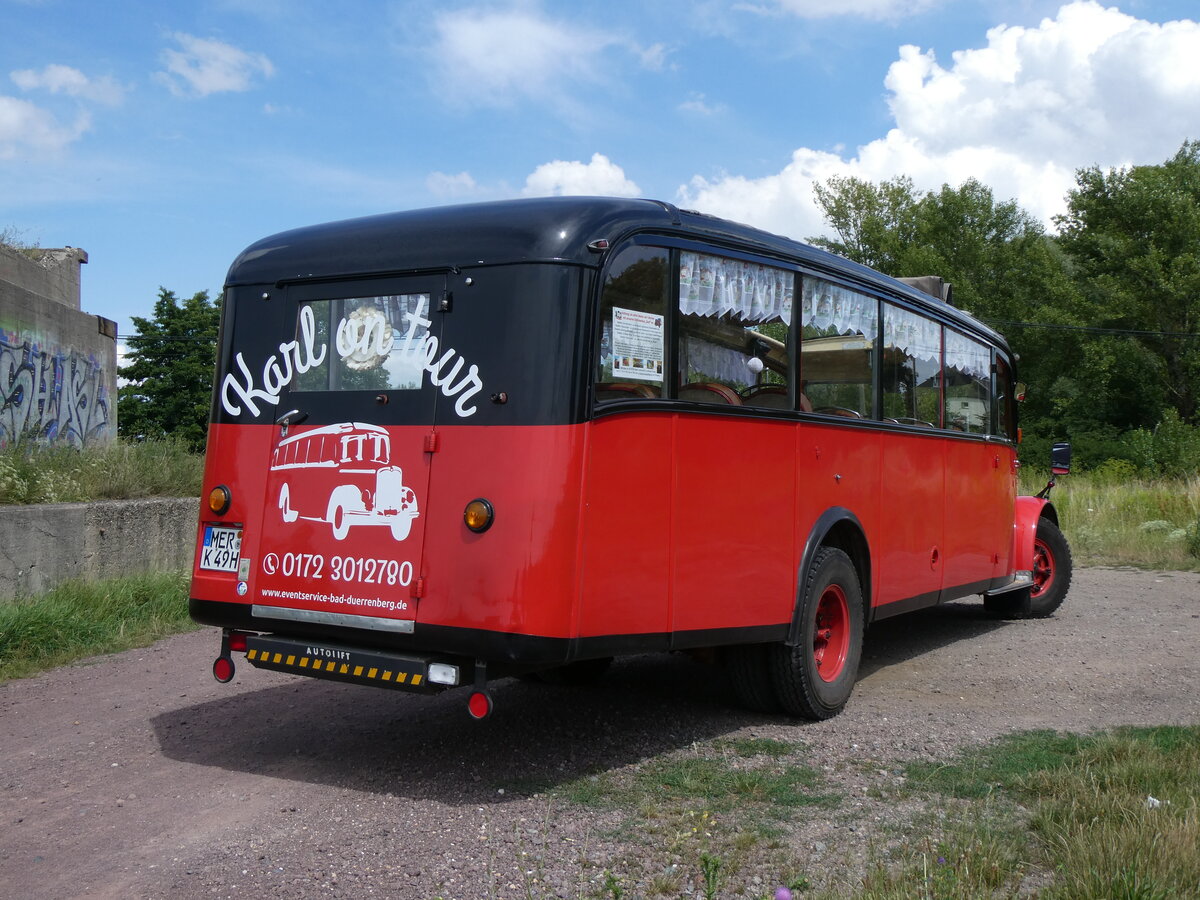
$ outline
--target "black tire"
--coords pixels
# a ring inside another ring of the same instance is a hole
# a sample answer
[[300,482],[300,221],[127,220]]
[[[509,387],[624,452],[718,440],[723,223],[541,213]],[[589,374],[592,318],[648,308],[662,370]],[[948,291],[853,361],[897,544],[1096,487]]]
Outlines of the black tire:
[[537,673],[538,678],[546,684],[582,686],[594,683],[604,675],[613,662],[612,657],[581,660]]
[[753,644],[727,647],[723,655],[725,664],[736,699],[740,705],[752,711],[763,713],[778,713],[781,707],[776,695],[770,665],[769,652],[773,645]]
[[[803,584],[799,609],[800,619],[799,641],[795,646],[773,645],[768,656],[776,695],[784,711],[788,714],[814,720],[829,719],[843,709],[853,690],[861,658],[864,623],[863,597],[858,574],[849,557],[840,549],[825,547],[816,553]],[[821,668],[832,669],[833,677],[822,677]]]
[[1034,570],[1035,586],[985,598],[985,609],[999,617],[1016,619],[1048,617],[1060,607],[1066,596],[1072,579],[1073,563],[1069,545],[1059,528],[1049,518],[1039,518],[1035,539]]

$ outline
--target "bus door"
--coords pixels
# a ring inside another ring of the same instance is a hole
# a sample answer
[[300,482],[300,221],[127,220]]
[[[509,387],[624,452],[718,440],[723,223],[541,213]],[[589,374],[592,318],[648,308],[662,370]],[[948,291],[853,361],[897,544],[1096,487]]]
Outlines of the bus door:
[[436,352],[429,352],[426,377],[433,395],[436,437],[430,488],[438,503],[428,511],[421,624],[560,638],[568,636],[573,599],[583,452],[582,430],[575,424],[582,386],[584,339],[579,330],[588,275],[578,267],[539,262],[484,266],[451,274],[439,317]]
[[422,570],[432,455],[427,450],[434,423],[435,397],[425,370],[429,344],[437,342],[437,306],[446,289],[444,275],[294,286],[287,288],[287,332],[280,340],[297,342],[279,399],[268,469],[256,593],[262,616],[405,633],[411,631],[416,617],[415,593]]
[[946,559],[944,516],[946,449],[942,426],[943,391],[942,386],[943,330],[940,324],[918,313],[884,301],[882,308],[880,403],[884,423],[898,426],[884,437],[881,461],[881,535],[878,552],[879,603],[885,607],[885,614],[935,604],[940,598]]

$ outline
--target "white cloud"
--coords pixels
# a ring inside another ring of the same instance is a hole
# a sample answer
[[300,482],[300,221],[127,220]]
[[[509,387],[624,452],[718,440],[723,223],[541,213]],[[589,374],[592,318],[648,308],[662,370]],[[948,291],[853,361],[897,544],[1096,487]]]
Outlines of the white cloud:
[[740,4],[737,8],[747,11],[762,13],[783,13],[809,19],[852,16],[878,20],[893,20],[923,12],[939,4],[942,0],[767,0],[767,3],[749,4]]
[[72,124],[63,126],[53,114],[27,101],[7,96],[0,95],[0,159],[14,158],[24,152],[45,153],[56,153],[80,137],[91,125],[90,115],[82,111],[77,113]]
[[623,169],[599,153],[595,153],[589,163],[556,160],[539,166],[528,176],[522,193],[526,196],[571,195],[588,195],[634,197],[641,196],[642,192],[638,185],[626,177]]
[[693,93],[688,100],[679,105],[679,110],[685,112],[708,117],[723,114],[727,108],[723,103],[710,103],[703,93]]
[[572,101],[572,94],[582,86],[601,84],[612,79],[615,66],[605,64],[605,55],[615,50],[636,60],[639,65],[652,71],[666,68],[668,50],[659,43],[645,48],[613,32],[549,19],[531,6],[497,10],[475,6],[442,13],[434,19],[430,77],[435,89],[447,100],[464,106],[509,107],[528,100],[549,105],[560,114],[574,115],[586,105]]
[[478,195],[481,191],[480,187],[469,173],[465,171],[457,174],[450,174],[439,172],[431,173],[426,180],[426,186],[430,193],[441,199],[459,199]]
[[275,68],[265,55],[245,51],[226,43],[212,39],[200,38],[184,33],[175,33],[174,37],[181,49],[166,49],[160,58],[167,69],[156,76],[178,95],[190,94],[201,97],[220,92],[239,92],[249,90],[259,77],[271,77]]
[[1200,23],[1184,21],[1160,25],[1140,20],[1090,0],[1064,4],[1054,19],[1046,18],[1035,28],[1002,25],[987,32],[987,46],[954,52],[950,68],[943,68],[932,53],[913,46],[902,47],[885,80],[895,127],[883,137],[860,147],[852,159],[803,147],[795,151],[791,162],[780,173],[755,180],[737,176],[697,177],[679,189],[680,203],[798,237],[819,233],[824,227],[812,196],[811,184],[839,174],[877,181],[905,173],[921,188],[934,189],[974,177],[993,188],[998,198],[1013,198],[1044,222],[1064,208],[1065,193],[1074,186],[1074,169],[1094,164],[1119,165],[1162,162],[1186,139],[1200,135]]
[[117,105],[123,101],[125,90],[110,77],[90,78],[80,71],[71,67],[59,64],[49,64],[40,71],[26,69],[12,72],[10,77],[17,86],[26,91],[41,89],[57,94],[61,93],[73,97],[109,105]]

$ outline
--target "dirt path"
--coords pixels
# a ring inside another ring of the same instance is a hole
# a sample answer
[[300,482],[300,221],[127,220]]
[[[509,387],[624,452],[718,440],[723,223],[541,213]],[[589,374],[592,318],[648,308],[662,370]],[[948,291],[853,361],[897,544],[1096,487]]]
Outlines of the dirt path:
[[[599,771],[609,771],[715,739],[753,735],[795,742],[851,796],[865,792],[876,768],[915,756],[937,756],[1008,731],[1031,728],[1092,729],[1122,724],[1200,724],[1200,574],[1081,569],[1065,607],[1051,620],[1009,623],[988,619],[979,604],[957,604],[881,624],[869,634],[861,679],[846,713],[826,723],[804,724],[734,710],[720,672],[683,658],[643,657],[618,662],[599,686],[582,690],[505,681],[496,685],[497,715],[483,724],[469,720],[462,693],[427,698],[301,679],[241,667],[233,684],[217,685],[208,673],[217,643],[212,629],[0,686],[0,894],[16,897],[453,897],[528,896],[530,858],[536,856],[539,881],[532,896],[590,896],[593,875],[620,850],[618,839],[603,833],[602,811],[550,809],[538,789]],[[846,820],[817,812],[789,837],[798,852],[819,858]]]

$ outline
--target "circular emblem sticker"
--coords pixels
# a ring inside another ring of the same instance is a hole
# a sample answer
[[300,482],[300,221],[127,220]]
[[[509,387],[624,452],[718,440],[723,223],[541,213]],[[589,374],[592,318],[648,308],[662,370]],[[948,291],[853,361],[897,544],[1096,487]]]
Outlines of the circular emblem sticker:
[[243,596],[247,594],[248,590],[248,583],[244,581],[238,581],[236,589],[238,596]]

